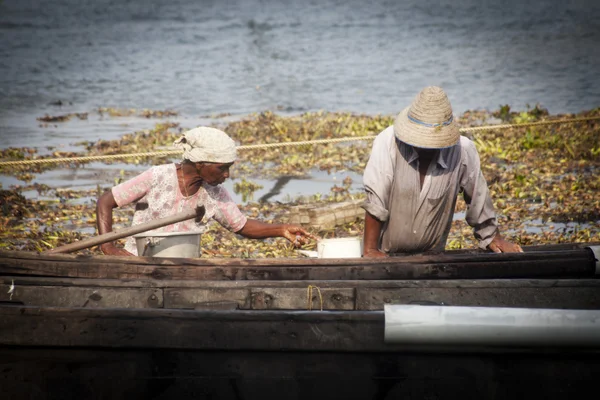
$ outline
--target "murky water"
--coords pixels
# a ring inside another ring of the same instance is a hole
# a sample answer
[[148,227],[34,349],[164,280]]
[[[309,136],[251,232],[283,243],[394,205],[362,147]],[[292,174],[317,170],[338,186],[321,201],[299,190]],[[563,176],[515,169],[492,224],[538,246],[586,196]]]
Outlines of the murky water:
[[[553,113],[576,112],[600,106],[599,68],[600,62],[600,2],[582,0],[566,2],[560,0],[483,2],[476,0],[431,1],[423,0],[392,1],[328,0],[309,1],[275,0],[50,0],[0,1],[0,148],[29,146],[38,148],[42,154],[50,147],[66,151],[79,149],[77,142],[117,138],[123,134],[153,126],[156,121],[143,118],[103,118],[91,111],[99,107],[169,109],[179,112],[178,123],[187,128],[214,122],[206,116],[230,112],[232,118],[266,110],[292,114],[315,110],[344,111],[371,114],[394,114],[405,107],[422,87],[433,84],[446,88],[457,114],[469,109],[496,109],[503,103],[522,110],[539,102]],[[88,187],[109,183],[121,167],[99,164],[75,170],[52,171],[36,177],[36,181],[63,187]],[[327,191],[335,183],[334,176],[313,174],[310,180],[290,180],[269,200],[282,201],[287,198]],[[90,111],[89,118],[41,127],[36,117]],[[264,182],[255,197],[266,196],[276,182]],[[21,183],[12,177],[0,176],[3,187]]]

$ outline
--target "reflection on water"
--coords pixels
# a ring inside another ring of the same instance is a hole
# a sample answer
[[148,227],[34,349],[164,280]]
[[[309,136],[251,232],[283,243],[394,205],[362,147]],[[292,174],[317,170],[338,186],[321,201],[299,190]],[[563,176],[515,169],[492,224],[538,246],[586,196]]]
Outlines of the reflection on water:
[[[274,180],[252,179],[251,180],[263,187],[255,191],[247,202],[277,202],[286,203],[303,198],[305,199],[317,195],[324,197],[330,193],[333,186],[343,186],[342,181],[349,176],[353,180],[349,188],[350,193],[361,193],[363,189],[361,175],[350,171],[331,173],[312,170],[309,175],[301,176],[283,176]],[[223,185],[228,189],[235,201],[239,204],[243,204],[242,195],[234,193],[233,187],[235,180],[228,180]]]
[[267,193],[259,198],[257,202],[266,202],[270,200],[274,196],[281,194],[281,190],[295,177],[292,176],[283,176],[276,179],[275,183]]
[[46,131],[38,129],[36,118],[48,113],[89,112],[98,107],[175,110],[190,118],[225,113],[240,115],[268,110],[296,113],[319,110],[395,114],[408,104],[424,85],[441,85],[447,90],[457,113],[476,108],[496,109],[503,103],[520,110],[539,102],[553,113],[577,112],[596,107],[600,101],[598,86],[600,1],[539,0],[535,2],[516,0],[495,1],[362,0],[276,1],[254,0],[203,1],[191,0],[48,0],[0,1],[0,147],[34,145],[70,145],[79,140],[95,140],[132,130],[126,119],[99,126],[92,118],[82,130],[50,126]]
[[[315,170],[308,175],[302,176],[284,176],[272,180],[268,179],[250,179],[255,183],[263,187],[244,200],[243,195],[234,191],[234,183],[240,179],[230,179],[222,184],[229,192],[236,203],[241,204],[252,202],[277,202],[286,203],[296,200],[301,197],[306,198],[316,195],[326,196],[333,186],[343,186],[342,181],[348,177],[352,179],[352,183],[349,188],[350,193],[358,193],[362,191],[362,176],[350,171],[331,173]],[[0,183],[5,190],[17,186],[46,185],[53,189],[66,190],[85,191],[108,188],[113,186],[120,180],[127,179],[146,170],[150,167],[145,165],[112,164],[91,163],[77,168],[64,168],[47,171],[36,175],[32,181],[26,183],[12,176],[0,175]],[[27,190],[22,193],[27,199],[50,200],[56,199],[56,197],[46,197],[34,190]]]

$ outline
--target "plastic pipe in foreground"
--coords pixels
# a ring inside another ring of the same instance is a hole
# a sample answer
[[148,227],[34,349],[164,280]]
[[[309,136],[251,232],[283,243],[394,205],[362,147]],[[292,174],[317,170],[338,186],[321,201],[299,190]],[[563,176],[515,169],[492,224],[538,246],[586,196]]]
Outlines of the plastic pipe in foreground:
[[541,347],[568,346],[586,347],[591,346],[600,346],[600,310],[580,310],[478,307],[400,305],[385,305],[385,343],[441,345],[447,344],[537,346]]

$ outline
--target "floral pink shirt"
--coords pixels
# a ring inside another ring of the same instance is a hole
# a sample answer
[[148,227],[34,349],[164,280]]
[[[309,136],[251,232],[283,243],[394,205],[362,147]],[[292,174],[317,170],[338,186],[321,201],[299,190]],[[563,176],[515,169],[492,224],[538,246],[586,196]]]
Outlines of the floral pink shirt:
[[[138,225],[149,221],[167,217],[203,205],[205,206],[206,212],[202,222],[198,223],[193,219],[188,220],[152,230],[151,232],[204,232],[207,221],[214,219],[227,229],[233,232],[241,231],[248,219],[243,215],[225,188],[220,185],[212,186],[204,183],[195,194],[187,197],[180,192],[177,176],[177,170],[175,164],[167,164],[153,167],[135,177],[112,188],[112,192],[118,207],[135,202],[136,208],[133,219],[132,225]],[[125,249],[133,254],[138,255],[134,237],[129,237],[126,241]]]

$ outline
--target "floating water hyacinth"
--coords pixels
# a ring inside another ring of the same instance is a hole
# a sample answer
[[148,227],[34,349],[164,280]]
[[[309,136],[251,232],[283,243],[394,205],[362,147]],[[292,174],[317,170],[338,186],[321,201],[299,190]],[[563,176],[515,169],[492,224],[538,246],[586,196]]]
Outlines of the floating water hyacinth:
[[[509,239],[524,245],[569,242],[600,242],[600,125],[597,120],[579,123],[480,131],[465,134],[475,142],[480,154],[482,169],[490,190],[502,231]],[[24,185],[0,189],[0,249],[42,251],[95,235],[95,200],[108,186],[85,190],[58,189],[39,184],[26,184],[33,174],[65,166],[50,163],[36,166],[0,167],[0,173],[22,178]],[[303,176],[313,169],[335,172],[350,171],[361,174],[369,157],[372,141],[363,140],[353,142],[241,151],[232,172],[239,190],[246,190],[249,196],[259,185],[253,184],[253,178],[274,179],[283,175]],[[220,126],[240,144],[278,143],[333,138],[375,135],[393,122],[393,116],[373,116],[333,113],[309,113],[297,116],[283,117],[266,111]],[[210,257],[298,257],[298,253],[285,239],[247,240],[226,230],[215,222],[201,238],[203,255]],[[73,156],[133,153],[170,145],[185,128],[176,123],[161,121],[152,129],[122,135],[121,140],[82,142],[84,152],[55,152],[55,156]],[[290,207],[302,203],[324,205],[359,198],[364,195],[349,190],[353,180],[348,175],[340,183],[333,185],[327,193],[290,198],[288,203],[249,203],[241,206],[242,211],[251,218],[282,222],[289,218]],[[471,229],[461,217],[467,206],[460,197],[456,209],[457,216],[449,236],[447,249],[476,248]],[[507,108],[497,114],[507,121],[530,120],[600,116],[600,109],[574,115],[552,116],[537,109],[514,113]],[[364,228],[362,218],[315,233],[323,237],[361,236]],[[469,111],[457,119],[461,127],[486,125],[495,115],[481,111]],[[33,159],[38,157],[35,149],[28,148],[18,149],[0,149],[0,159]],[[125,207],[114,212],[114,229],[129,226],[134,207]],[[151,165],[174,161],[172,157],[119,159],[118,163]],[[126,169],[113,177],[123,180],[140,171]],[[27,191],[38,191],[40,199],[27,199],[21,194]],[[99,249],[81,250],[81,253],[99,254]],[[304,250],[316,250],[313,245],[304,246]]]

